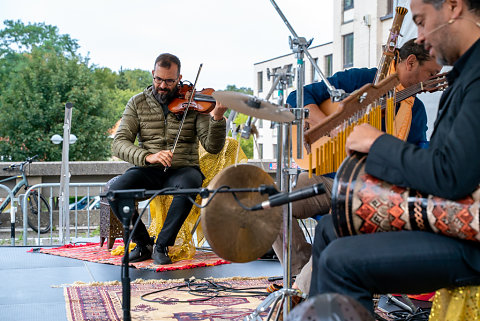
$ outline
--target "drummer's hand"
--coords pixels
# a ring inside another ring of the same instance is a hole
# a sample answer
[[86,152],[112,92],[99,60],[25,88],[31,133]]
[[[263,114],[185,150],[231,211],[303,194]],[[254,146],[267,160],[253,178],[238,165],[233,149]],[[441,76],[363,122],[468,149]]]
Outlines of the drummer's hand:
[[170,150],[163,150],[154,154],[151,154],[146,157],[146,161],[151,164],[156,164],[160,163],[166,167],[170,167],[171,165],[173,154]]
[[346,142],[346,151],[347,155],[351,155],[355,151],[363,153],[368,153],[375,140],[380,136],[385,133],[368,124],[360,124],[362,125],[355,126],[351,134],[347,137]]
[[210,113],[214,120],[220,120],[222,119],[224,114],[227,110],[228,108],[224,106],[224,105],[217,101],[214,109]]

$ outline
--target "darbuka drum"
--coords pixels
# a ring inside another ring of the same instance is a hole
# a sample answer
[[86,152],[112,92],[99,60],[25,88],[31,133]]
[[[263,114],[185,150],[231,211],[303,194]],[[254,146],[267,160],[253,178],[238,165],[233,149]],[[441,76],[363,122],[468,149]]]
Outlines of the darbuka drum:
[[[201,210],[201,224],[207,241],[217,255],[229,261],[241,263],[255,260],[270,250],[273,243],[280,232],[282,219],[281,207],[274,207],[269,209],[256,211],[249,211],[242,208],[233,197],[232,193],[217,193],[209,204]],[[257,188],[261,185],[275,185],[270,175],[257,166],[242,164],[237,166],[232,165],[224,169],[214,177],[208,186],[209,191],[224,186],[232,188]],[[251,207],[268,199],[268,195],[262,195],[258,192],[236,192],[236,198],[247,207]]]
[[467,240],[480,241],[479,208],[480,189],[476,190],[473,194],[461,200],[453,201],[440,198],[435,196],[423,194],[414,190],[389,184],[370,175],[365,172],[366,155],[355,154],[344,161],[338,171],[333,185],[332,196],[332,214],[335,227],[339,236],[343,236],[370,233],[406,230],[416,230],[427,231]]

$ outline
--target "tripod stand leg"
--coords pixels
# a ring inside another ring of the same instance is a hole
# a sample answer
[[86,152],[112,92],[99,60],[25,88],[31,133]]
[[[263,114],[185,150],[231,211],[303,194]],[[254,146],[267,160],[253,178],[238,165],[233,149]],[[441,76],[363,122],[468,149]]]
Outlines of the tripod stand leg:
[[[301,291],[294,289],[289,289],[283,288],[279,290],[272,293],[257,307],[253,313],[245,317],[244,321],[258,320],[262,320],[259,314],[267,311],[268,307],[272,306],[270,310],[266,320],[270,320],[273,314],[273,311],[278,304],[282,306],[285,300],[290,298],[295,295],[297,296],[301,296],[302,298],[306,298],[306,295],[301,293]],[[277,320],[280,314],[280,309],[277,313]]]

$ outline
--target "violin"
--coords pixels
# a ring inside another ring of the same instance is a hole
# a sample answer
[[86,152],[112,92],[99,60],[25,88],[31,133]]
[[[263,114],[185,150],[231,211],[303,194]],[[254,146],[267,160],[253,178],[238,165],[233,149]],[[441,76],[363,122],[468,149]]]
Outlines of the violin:
[[190,95],[192,94],[192,90],[194,86],[189,84],[182,84],[179,90],[179,95],[170,102],[168,106],[169,111],[175,114],[180,114],[184,112],[187,107],[191,110],[194,110],[198,112],[203,114],[207,114],[215,108],[215,99],[211,95],[215,90],[212,88],[207,88],[200,91],[195,91],[194,96],[189,106]]

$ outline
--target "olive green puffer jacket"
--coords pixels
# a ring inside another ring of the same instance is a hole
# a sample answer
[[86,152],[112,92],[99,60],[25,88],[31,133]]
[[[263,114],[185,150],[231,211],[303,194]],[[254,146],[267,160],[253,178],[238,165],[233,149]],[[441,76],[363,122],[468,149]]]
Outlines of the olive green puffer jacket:
[[[123,160],[138,166],[147,166],[146,160],[147,155],[156,153],[162,150],[168,150],[172,149],[182,118],[169,112],[166,119],[161,104],[154,98],[151,85],[142,92],[132,97],[127,104],[113,142],[112,147],[113,154]],[[202,114],[189,109],[173,155],[172,168],[191,166],[199,166],[198,145],[199,140],[207,152],[215,154],[221,151],[225,142],[226,123],[224,119],[216,121],[208,114]],[[139,146],[133,143],[138,135]],[[160,164],[147,165],[150,166],[164,166]]]

